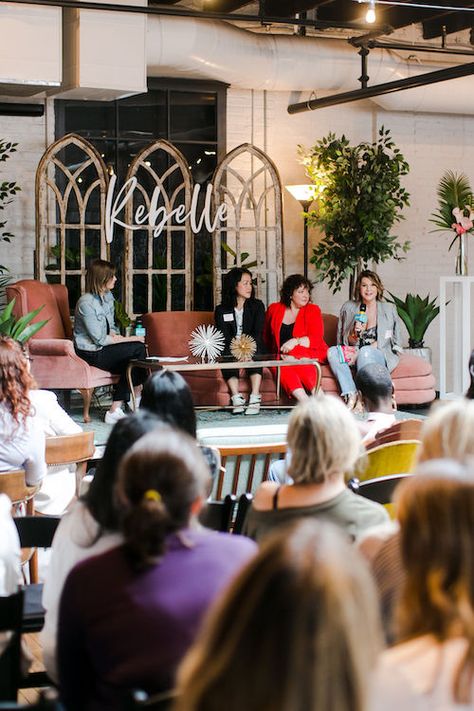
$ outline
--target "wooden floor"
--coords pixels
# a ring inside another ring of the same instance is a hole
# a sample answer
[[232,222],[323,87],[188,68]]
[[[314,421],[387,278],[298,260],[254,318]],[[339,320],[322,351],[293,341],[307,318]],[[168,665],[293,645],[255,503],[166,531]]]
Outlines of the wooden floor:
[[[34,660],[30,669],[30,672],[42,671],[44,669],[42,653],[42,647],[40,641],[40,636],[39,632],[34,634],[28,634],[23,637],[26,641],[29,649],[34,658]],[[19,702],[25,704],[33,704],[37,702],[39,698],[39,689],[23,689],[19,691],[18,700]]]

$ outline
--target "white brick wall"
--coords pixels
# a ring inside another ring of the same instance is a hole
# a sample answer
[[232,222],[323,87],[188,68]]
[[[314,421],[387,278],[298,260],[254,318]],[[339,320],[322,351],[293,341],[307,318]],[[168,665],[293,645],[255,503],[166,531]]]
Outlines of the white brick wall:
[[[408,291],[438,295],[440,275],[454,273],[455,251],[448,252],[449,236],[430,232],[429,216],[436,206],[436,187],[442,173],[447,169],[465,172],[474,181],[474,117],[384,112],[367,101],[291,116],[287,112],[287,105],[300,98],[289,92],[262,92],[230,89],[228,93],[227,120],[227,138],[229,150],[246,141],[253,143],[267,152],[277,166],[283,184],[306,182],[303,170],[296,160],[297,143],[309,146],[332,130],[337,134],[345,133],[352,142],[373,139],[381,123],[391,129],[394,139],[408,160],[411,169],[405,184],[411,194],[411,206],[405,212],[405,220],[397,226],[395,232],[402,240],[410,239],[413,246],[404,262],[390,261],[378,269],[387,288],[402,296]],[[0,164],[0,179],[17,180],[23,189],[4,212],[10,230],[15,236],[10,246],[0,242],[0,263],[8,266],[16,278],[31,277],[33,273],[33,254],[35,239],[34,181],[36,168],[43,152],[54,139],[54,103],[48,99],[44,118],[0,117],[0,138],[19,142],[18,152],[7,162]],[[284,190],[284,222],[286,274],[302,270],[302,218],[298,203]],[[316,288],[315,299],[325,311],[337,312],[346,295],[346,288],[334,297],[323,283]],[[428,329],[427,342],[433,349],[435,371],[438,371],[438,321]],[[474,246],[470,250],[470,273],[474,273]],[[314,243],[318,236],[311,230],[310,241]]]

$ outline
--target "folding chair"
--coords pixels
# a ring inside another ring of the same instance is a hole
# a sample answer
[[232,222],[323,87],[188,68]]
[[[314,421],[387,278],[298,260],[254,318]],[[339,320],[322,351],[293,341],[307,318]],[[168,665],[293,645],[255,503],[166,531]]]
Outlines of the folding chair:
[[399,420],[389,427],[379,432],[371,442],[367,443],[366,448],[368,450],[372,449],[382,444],[404,440],[404,441],[413,440],[420,441],[421,435],[421,431],[423,424],[423,420],[419,419],[407,419],[405,420]]
[[413,476],[412,474],[404,473],[399,473],[391,475],[379,477],[360,482],[356,479],[351,481],[351,489],[356,493],[372,501],[385,505],[390,504],[392,501],[394,492],[399,483],[408,477]]
[[21,632],[23,605],[23,591],[21,590],[11,595],[0,598],[0,633],[10,634],[10,637],[5,639],[1,646],[0,661],[0,701],[16,701],[17,694],[21,679],[20,661],[21,657]]
[[394,474],[410,472],[414,465],[417,450],[420,443],[418,440],[402,440],[380,445],[370,450],[362,456],[355,470],[355,475],[360,481]]
[[241,534],[242,532],[245,519],[253,498],[251,494],[245,493],[240,496],[237,506],[237,509],[232,531],[233,534]]
[[218,501],[207,501],[199,516],[199,520],[203,526],[221,532],[229,532],[231,527],[234,511],[237,501],[235,495],[227,495],[224,500]]

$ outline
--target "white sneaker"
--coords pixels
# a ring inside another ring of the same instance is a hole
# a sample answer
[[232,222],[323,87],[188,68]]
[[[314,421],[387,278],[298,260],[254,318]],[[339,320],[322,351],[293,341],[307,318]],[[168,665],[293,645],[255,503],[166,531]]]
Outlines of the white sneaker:
[[114,424],[126,416],[122,409],[119,407],[113,411],[107,411],[104,419],[106,424]]
[[232,414],[237,415],[235,414],[240,414],[244,413],[245,407],[245,398],[239,393],[231,396],[231,399],[233,407]]
[[258,415],[260,411],[261,403],[261,395],[256,395],[252,394],[250,395],[249,404],[245,411],[245,415]]

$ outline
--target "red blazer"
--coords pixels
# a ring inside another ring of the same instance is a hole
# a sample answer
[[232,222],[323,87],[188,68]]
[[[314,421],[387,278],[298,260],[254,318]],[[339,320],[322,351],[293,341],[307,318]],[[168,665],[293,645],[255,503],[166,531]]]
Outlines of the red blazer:
[[[298,358],[305,357],[317,358],[321,362],[326,360],[328,347],[324,340],[324,327],[320,309],[317,305],[310,303],[300,309],[294,324],[293,333],[294,338],[309,337],[310,347],[296,346],[290,354]],[[266,344],[270,353],[278,354],[280,350],[280,331],[286,307],[282,302],[275,302],[269,306],[266,313],[264,335]]]

